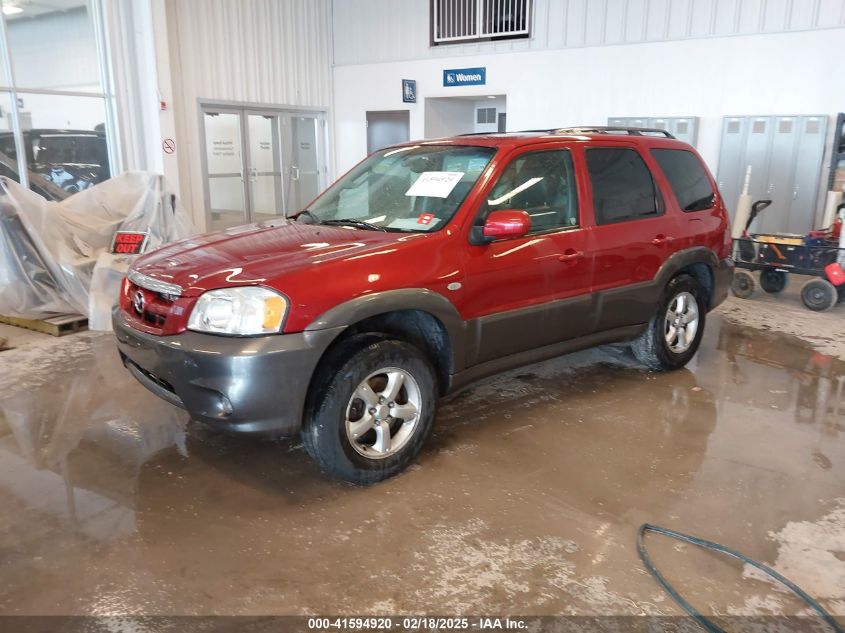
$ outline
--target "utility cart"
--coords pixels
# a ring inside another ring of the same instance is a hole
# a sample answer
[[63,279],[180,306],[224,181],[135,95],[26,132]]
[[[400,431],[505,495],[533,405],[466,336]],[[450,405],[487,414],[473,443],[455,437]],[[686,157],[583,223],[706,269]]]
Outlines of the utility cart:
[[733,295],[746,300],[754,294],[756,283],[751,271],[759,271],[759,284],[765,292],[775,294],[785,290],[790,273],[814,277],[801,287],[801,299],[806,307],[815,311],[823,311],[831,308],[839,301],[845,300],[845,248],[840,248],[841,220],[836,220],[829,229],[813,231],[805,235],[775,234],[749,234],[748,229],[758,214],[771,204],[771,200],[761,200],[754,203],[743,236],[733,240],[733,255],[737,269],[732,286]]

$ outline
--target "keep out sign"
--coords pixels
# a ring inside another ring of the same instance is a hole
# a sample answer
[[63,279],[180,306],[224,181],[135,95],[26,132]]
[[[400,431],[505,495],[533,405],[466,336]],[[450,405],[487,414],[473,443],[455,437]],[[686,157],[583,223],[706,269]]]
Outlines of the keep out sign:
[[145,232],[121,231],[117,231],[114,235],[111,250],[112,254],[139,254],[143,252],[149,234]]

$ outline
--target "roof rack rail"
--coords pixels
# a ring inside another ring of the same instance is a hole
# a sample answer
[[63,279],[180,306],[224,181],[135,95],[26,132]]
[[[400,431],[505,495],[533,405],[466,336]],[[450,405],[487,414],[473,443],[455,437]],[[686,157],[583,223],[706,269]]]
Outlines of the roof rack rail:
[[581,134],[588,133],[611,134],[623,134],[635,136],[646,136],[659,135],[667,138],[674,139],[675,137],[665,129],[640,127],[594,126],[577,127],[559,128],[549,132],[557,134]]

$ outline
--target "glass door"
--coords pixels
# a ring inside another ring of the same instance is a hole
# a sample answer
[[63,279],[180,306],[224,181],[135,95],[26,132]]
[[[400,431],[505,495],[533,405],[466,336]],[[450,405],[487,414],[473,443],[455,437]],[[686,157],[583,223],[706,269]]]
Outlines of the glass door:
[[253,113],[246,113],[248,137],[247,167],[248,181],[248,192],[250,201],[251,221],[260,221],[285,214],[282,175],[283,171],[281,150],[280,115],[272,113]]
[[204,166],[208,228],[212,230],[294,214],[316,197],[326,185],[325,113],[240,107],[202,105],[202,115],[205,150]]
[[321,167],[325,162],[322,152],[322,139],[325,119],[321,113],[310,113],[297,112],[288,114],[287,119],[285,145],[287,149],[288,163],[286,206],[289,215],[301,210],[317,196],[324,189],[324,171]]
[[248,207],[244,185],[243,136],[241,113],[236,110],[203,110],[203,120],[205,136],[206,198],[208,211],[209,229],[215,229],[245,223],[248,219]]

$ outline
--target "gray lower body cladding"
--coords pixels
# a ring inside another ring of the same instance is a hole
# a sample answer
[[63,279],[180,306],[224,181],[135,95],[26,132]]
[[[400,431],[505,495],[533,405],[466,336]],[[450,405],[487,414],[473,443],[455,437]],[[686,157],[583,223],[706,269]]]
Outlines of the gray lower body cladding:
[[156,336],[139,332],[128,325],[118,309],[113,314],[113,324],[122,361],[135,378],[149,390],[161,398],[188,411],[193,419],[218,427],[241,432],[272,432],[287,435],[296,434],[300,429],[305,401],[311,377],[325,349],[344,327],[290,334],[249,337],[230,337],[188,332],[170,336]]

